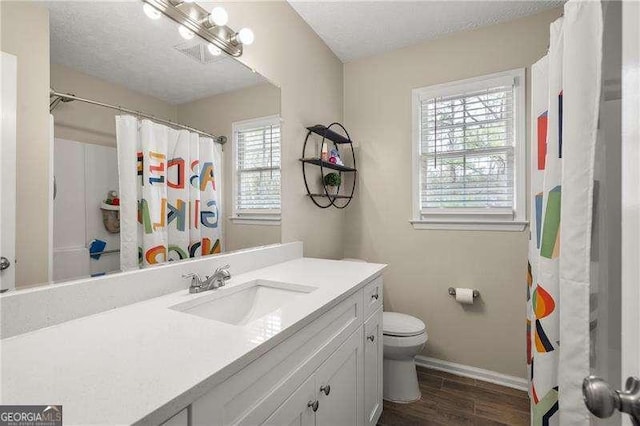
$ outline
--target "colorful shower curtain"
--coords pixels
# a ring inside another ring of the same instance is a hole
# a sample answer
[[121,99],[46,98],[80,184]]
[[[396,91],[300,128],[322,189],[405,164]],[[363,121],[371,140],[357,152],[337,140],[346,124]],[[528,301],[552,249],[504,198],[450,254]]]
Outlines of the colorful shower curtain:
[[532,425],[566,425],[589,424],[589,416],[582,399],[580,386],[584,377],[589,376],[589,331],[590,257],[594,158],[601,88],[602,28],[602,9],[599,1],[586,2],[571,0],[565,4],[563,17],[551,24],[550,43],[548,54],[531,67],[532,150],[531,161],[530,236],[528,273],[527,362],[529,367]]
[[141,120],[132,116],[117,116],[116,120],[120,193],[121,247],[121,270],[129,270],[170,261],[219,253],[222,249],[222,223],[219,219],[221,213],[220,194],[222,150],[213,140],[185,130],[176,130],[149,120]]

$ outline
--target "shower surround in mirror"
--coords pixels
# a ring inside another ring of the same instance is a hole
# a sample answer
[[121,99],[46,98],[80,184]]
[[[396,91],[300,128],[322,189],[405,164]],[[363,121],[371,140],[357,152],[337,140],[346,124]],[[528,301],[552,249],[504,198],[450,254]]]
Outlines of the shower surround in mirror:
[[[120,106],[192,127],[209,134],[226,136],[228,140],[220,157],[215,183],[217,212],[201,204],[199,208],[200,222],[217,223],[216,234],[206,236],[207,252],[236,250],[280,242],[280,225],[235,224],[229,217],[233,198],[231,184],[234,168],[232,153],[232,122],[280,114],[280,89],[235,59],[225,55],[211,56],[206,43],[196,37],[188,41],[182,38],[175,23],[166,17],[150,20],[142,11],[142,2],[76,1],[26,2],[2,1],[2,33],[20,32],[20,28],[37,27],[28,38],[1,38],[2,50],[13,53],[29,73],[23,75],[24,87],[17,91],[19,111],[28,111],[29,117],[18,122],[18,154],[15,167],[35,172],[16,176],[18,188],[26,188],[31,181],[38,181],[27,197],[17,198],[16,214],[24,224],[16,227],[16,246],[18,250],[15,285],[16,289],[121,271],[119,249],[119,237],[128,232],[123,228],[120,234],[107,234],[98,203],[105,199],[109,190],[120,192],[117,166],[116,119],[122,112],[78,101],[60,103],[52,110],[54,131],[50,133],[48,88],[107,104]],[[105,254],[94,260],[87,254],[94,239],[106,242]],[[170,209],[177,206],[167,199],[166,226],[178,226],[181,217]],[[75,144],[79,151],[67,159],[56,146],[62,140]],[[55,201],[43,183],[55,176],[58,182],[58,195]],[[180,253],[168,249],[167,258],[174,260],[188,255],[189,243]],[[169,164],[171,153],[167,152],[166,179],[173,183],[175,167]],[[85,154],[95,151],[95,164],[86,164],[79,152],[84,150]],[[185,157],[185,181],[188,186],[192,168]],[[61,185],[65,175],[73,174],[72,185]],[[163,222],[150,210],[150,224]],[[138,268],[139,255],[137,248],[131,264]],[[242,15],[235,15],[234,25],[243,26]],[[161,261],[165,254],[157,253],[150,261]],[[34,162],[45,175],[41,178],[33,168]],[[49,211],[36,218],[30,213]],[[66,196],[65,190],[77,191]],[[220,206],[224,206],[227,214],[223,215]]]
[[185,130],[176,130],[160,124],[130,116],[118,116],[116,119],[120,184],[121,254],[121,270],[130,270],[160,263],[220,253],[222,249],[222,224],[219,218],[221,209],[220,194],[222,147],[211,139]]
[[[54,171],[56,187],[53,211],[54,216],[53,237],[53,281],[59,281],[91,275],[97,275],[120,270],[119,252],[120,246],[120,238],[118,233],[110,233],[104,227],[100,207],[108,192],[118,188],[117,154],[115,148],[56,138],[54,142]],[[105,254],[90,256],[89,249],[93,240],[105,241],[106,245],[101,251],[110,251]]]

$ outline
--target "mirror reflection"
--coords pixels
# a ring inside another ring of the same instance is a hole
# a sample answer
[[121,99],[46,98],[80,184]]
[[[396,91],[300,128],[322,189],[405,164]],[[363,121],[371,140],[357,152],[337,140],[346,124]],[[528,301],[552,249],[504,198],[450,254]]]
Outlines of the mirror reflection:
[[[27,6],[48,14],[49,30],[46,35],[49,44],[50,178],[53,183],[48,204],[51,241],[48,249],[38,251],[42,259],[29,259],[22,268],[16,264],[15,287],[21,287],[112,273],[251,247],[280,242],[280,91],[265,78],[176,23],[139,2],[58,2],[31,3]],[[35,238],[28,229],[17,227],[16,247],[32,244]],[[47,101],[24,93],[18,90],[18,104]],[[19,199],[16,212],[17,219],[36,204]],[[19,57],[26,54],[3,44],[2,50]],[[27,265],[43,265],[27,272]]]

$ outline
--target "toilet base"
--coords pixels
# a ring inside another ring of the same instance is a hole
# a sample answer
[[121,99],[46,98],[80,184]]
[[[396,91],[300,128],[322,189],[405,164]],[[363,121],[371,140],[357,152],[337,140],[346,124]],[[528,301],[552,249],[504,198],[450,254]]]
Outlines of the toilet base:
[[408,403],[416,401],[421,398],[421,394],[418,383],[416,367],[413,357],[404,359],[389,359],[385,358],[383,362],[384,373],[383,390],[383,399],[397,403]]

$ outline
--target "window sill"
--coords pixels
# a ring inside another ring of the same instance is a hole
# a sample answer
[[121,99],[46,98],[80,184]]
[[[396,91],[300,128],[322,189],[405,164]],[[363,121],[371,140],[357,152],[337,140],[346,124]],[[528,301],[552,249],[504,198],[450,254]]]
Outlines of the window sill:
[[280,226],[281,222],[281,219],[279,215],[275,216],[272,215],[268,216],[230,216],[229,218],[234,224],[245,225],[252,225],[275,226]]
[[415,230],[456,230],[479,231],[505,231],[520,232],[525,230],[528,223],[527,221],[501,220],[426,220],[411,220],[410,222]]

